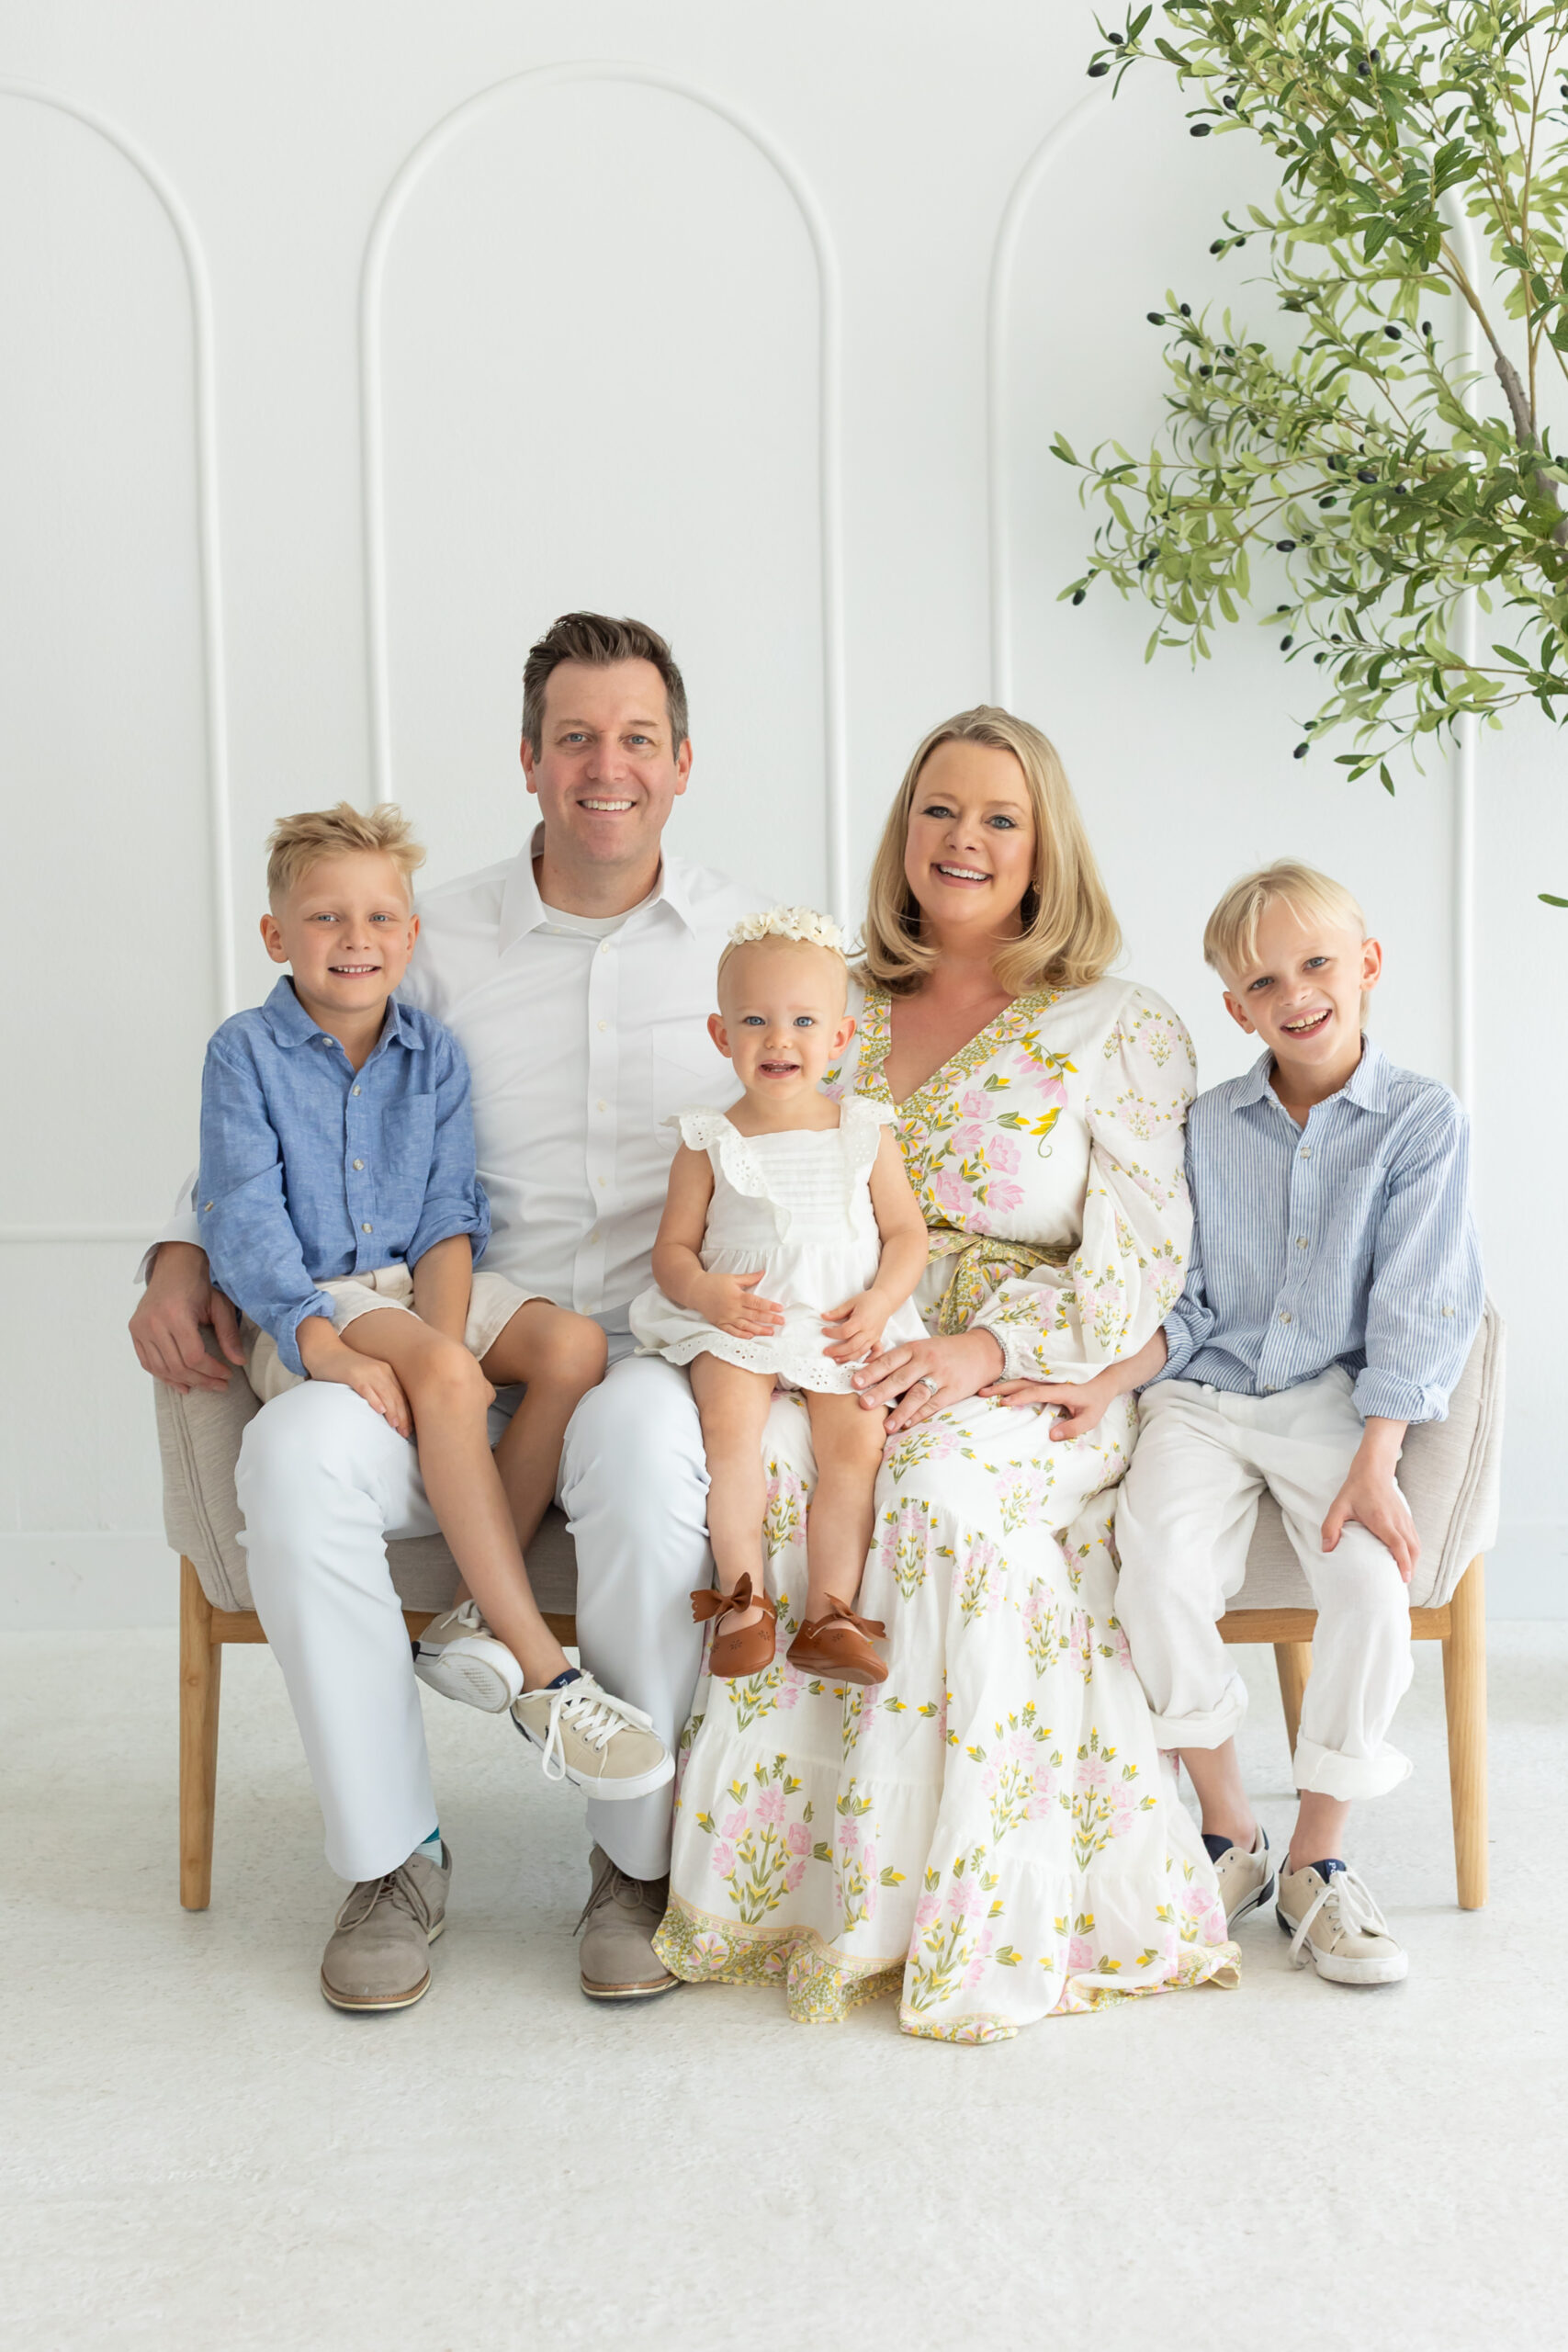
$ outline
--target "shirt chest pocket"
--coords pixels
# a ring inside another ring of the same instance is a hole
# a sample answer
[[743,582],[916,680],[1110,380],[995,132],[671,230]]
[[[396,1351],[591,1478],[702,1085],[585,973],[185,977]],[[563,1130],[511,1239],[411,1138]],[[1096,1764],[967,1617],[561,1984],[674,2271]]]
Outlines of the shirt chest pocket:
[[707,1035],[702,1015],[660,1020],[651,1023],[651,1069],[656,1118],[689,1106],[705,1103],[727,1104],[737,1092],[733,1069]]
[[379,1151],[371,1171],[384,1187],[394,1190],[400,1201],[417,1205],[423,1199],[433,1159],[435,1129],[435,1101],[432,1095],[414,1095],[382,1107],[379,1113]]

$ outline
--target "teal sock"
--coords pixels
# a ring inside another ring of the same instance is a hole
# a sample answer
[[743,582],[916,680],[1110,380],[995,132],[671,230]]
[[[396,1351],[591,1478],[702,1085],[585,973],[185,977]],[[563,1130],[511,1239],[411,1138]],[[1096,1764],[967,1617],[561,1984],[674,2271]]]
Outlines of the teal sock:
[[439,1868],[443,1866],[444,1851],[438,1825],[414,1850],[417,1855]]

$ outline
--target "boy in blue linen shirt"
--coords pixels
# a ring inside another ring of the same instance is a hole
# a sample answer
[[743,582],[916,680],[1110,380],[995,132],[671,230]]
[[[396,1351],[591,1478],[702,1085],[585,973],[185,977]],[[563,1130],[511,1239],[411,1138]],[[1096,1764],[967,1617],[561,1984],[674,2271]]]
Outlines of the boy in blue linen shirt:
[[[198,1212],[214,1282],[243,1313],[247,1376],[265,1403],[307,1378],[344,1384],[417,1446],[425,1491],[468,1588],[421,1638],[414,1671],[444,1694],[512,1716],[543,1755],[547,1778],[569,1778],[603,1798],[640,1796],[670,1781],[673,1761],[647,1718],[571,1666],[535,1603],[522,1553],[553,1496],[565,1428],[577,1403],[603,1376],[607,1347],[599,1325],[473,1267],[490,1235],[490,1210],[477,1174],[468,1063],[449,1030],[395,998],[418,935],[410,880],[423,854],[395,807],[365,814],[343,804],[280,820],[271,836],[264,942],[273,961],[292,967],[263,1006],[232,1017],[210,1040],[203,1076]],[[496,1387],[526,1383],[509,1494],[490,1451],[487,1413]],[[446,1867],[433,1831],[426,1860]]]
[[[1247,1075],[1203,1092],[1189,1114],[1186,1164],[1196,1219],[1183,1296],[1146,1348],[1081,1389],[1044,1391],[1063,1410],[1053,1434],[1077,1435],[1100,1419],[1111,1396],[1144,1383],[1139,1437],[1116,1502],[1118,1611],[1164,1747],[1179,1749],[1201,1804],[1203,1830],[1232,1923],[1274,1897],[1296,1962],[1339,1984],[1382,1984],[1404,1977],[1408,1962],[1359,1876],[1340,1859],[1350,1801],[1392,1790],[1411,1769],[1385,1736],[1411,1675],[1408,1589],[1419,1541],[1394,1475],[1406,1427],[1442,1417],[1482,1316],[1483,1282],[1469,1204],[1467,1118],[1446,1087],[1393,1066],[1360,1028],[1382,956],[1349,892],[1310,867],[1281,863],[1236,883],[1210,917],[1203,945],[1234,1019],[1267,1048]],[[1278,1873],[1240,1777],[1235,1741],[1247,1700],[1216,1627],[1240,1584],[1262,1488],[1275,1495],[1319,1613],[1294,1761],[1300,1808],[1284,1869]]]

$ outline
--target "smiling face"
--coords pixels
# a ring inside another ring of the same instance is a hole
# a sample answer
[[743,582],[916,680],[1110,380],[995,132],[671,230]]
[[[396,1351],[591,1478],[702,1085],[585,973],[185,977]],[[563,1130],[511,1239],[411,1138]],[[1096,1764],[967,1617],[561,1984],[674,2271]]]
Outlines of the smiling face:
[[986,941],[1017,936],[1022,928],[1020,909],[1035,874],[1036,822],[1021,765],[1009,750],[971,741],[951,739],[936,745],[922,767],[909,808],[905,852],[905,876],[931,938],[963,951],[980,953]]
[[632,869],[657,864],[660,836],[676,797],[684,793],[692,759],[691,742],[673,743],[664,682],[653,662],[637,658],[601,667],[567,660],[558,664],[546,683],[539,751],[524,740],[521,755],[528,789],[538,797],[545,823],[547,854],[558,868]]
[[725,961],[719,990],[721,1010],[707,1024],[716,1046],[730,1058],[752,1104],[770,1114],[793,1111],[816,1093],[830,1063],[848,1043],[855,1025],[846,1012],[847,974],[842,959],[818,945],[770,939],[735,948]]
[[1271,1049],[1280,1074],[1311,1086],[1329,1076],[1348,1077],[1360,1057],[1362,996],[1375,985],[1381,972],[1382,948],[1375,940],[1363,940],[1359,928],[1301,913],[1281,899],[1266,907],[1259,920],[1252,953],[1243,968],[1226,973],[1225,1004],[1239,1025]]
[[371,1012],[383,1006],[405,973],[419,930],[407,883],[395,860],[378,851],[354,851],[324,857],[308,868],[261,921],[262,939],[273,962],[291,965],[299,1001],[317,1021]]

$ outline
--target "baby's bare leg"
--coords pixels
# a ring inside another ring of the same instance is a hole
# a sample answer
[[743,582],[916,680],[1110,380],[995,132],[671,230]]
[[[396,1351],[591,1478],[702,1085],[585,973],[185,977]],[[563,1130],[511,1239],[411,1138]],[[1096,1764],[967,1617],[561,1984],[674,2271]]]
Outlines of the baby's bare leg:
[[355,1318],[342,1333],[346,1345],[391,1365],[410,1401],[422,1474],[431,1505],[467,1585],[491,1630],[519,1661],[527,1687],[536,1688],[565,1671],[569,1662],[536,1605],[502,1484],[490,1450],[486,1417],[492,1392],[485,1374],[467,1349],[404,1311],[378,1310]]
[[579,1402],[604,1376],[608,1345],[598,1323],[543,1300],[530,1300],[511,1318],[481,1361],[483,1373],[498,1387],[524,1382],[527,1392],[496,1449],[495,1461],[509,1504],[519,1544],[526,1550],[555,1495],[565,1430]]
[[874,1527],[874,1493],[886,1440],[885,1414],[868,1411],[856,1396],[807,1391],[806,1396],[818,1473],[807,1526],[808,1587],[805,1615],[807,1621],[820,1620],[830,1596],[852,1607],[858,1595]]
[[[765,1510],[765,1483],[761,1460],[761,1443],[773,1386],[773,1375],[742,1369],[710,1354],[702,1354],[688,1367],[701,1420],[709,1476],[708,1529],[719,1590],[732,1591],[744,1575],[750,1575],[756,1591],[764,1589],[762,1531]],[[756,1607],[724,1621],[726,1632],[737,1632],[759,1622],[762,1612]]]

